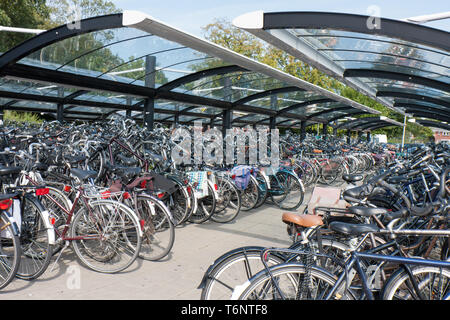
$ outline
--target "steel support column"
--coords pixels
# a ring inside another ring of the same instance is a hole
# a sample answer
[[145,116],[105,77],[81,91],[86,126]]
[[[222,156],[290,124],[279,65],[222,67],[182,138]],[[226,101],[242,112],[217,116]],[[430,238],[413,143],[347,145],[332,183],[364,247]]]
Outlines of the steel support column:
[[[155,88],[155,80],[156,60],[156,56],[146,56],[145,65],[145,73],[146,71],[145,80],[145,86],[151,88]],[[144,112],[143,116],[144,124],[149,130],[153,130],[154,124],[154,97],[149,97],[145,99],[144,106]]]
[[328,124],[324,123],[322,129],[322,134],[325,138],[327,136],[328,132]]
[[300,140],[303,141],[305,139],[306,135],[306,121],[302,121],[301,123],[300,130]]

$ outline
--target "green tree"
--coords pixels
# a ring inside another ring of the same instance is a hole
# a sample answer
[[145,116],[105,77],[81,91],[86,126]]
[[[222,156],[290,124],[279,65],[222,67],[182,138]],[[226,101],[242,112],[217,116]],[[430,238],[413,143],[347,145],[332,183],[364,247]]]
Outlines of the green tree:
[[[382,115],[402,123],[404,120],[403,115],[397,113],[371,98],[344,84],[288,54],[282,50],[276,48],[262,41],[249,33],[234,27],[229,21],[222,19],[218,19],[203,28],[203,34],[206,39],[217,44],[253,59],[279,69],[287,73],[336,93],[342,96],[381,112]],[[406,135],[423,140],[428,140],[432,133],[431,129],[420,126],[416,124],[408,123],[407,128]],[[388,128],[378,129],[373,133],[381,133],[386,134],[390,137],[401,138],[403,130],[402,127],[386,127]],[[369,114],[356,115],[355,118],[374,116]],[[266,88],[270,89],[270,84],[266,83]],[[412,52],[408,52],[408,56],[415,54]],[[205,68],[206,64],[200,67]]]
[[[37,29],[46,29],[51,26],[50,18],[50,9],[46,4],[46,0],[0,0],[0,25],[4,26]],[[10,49],[33,36],[33,34],[1,31],[0,34],[0,52],[4,52]]]

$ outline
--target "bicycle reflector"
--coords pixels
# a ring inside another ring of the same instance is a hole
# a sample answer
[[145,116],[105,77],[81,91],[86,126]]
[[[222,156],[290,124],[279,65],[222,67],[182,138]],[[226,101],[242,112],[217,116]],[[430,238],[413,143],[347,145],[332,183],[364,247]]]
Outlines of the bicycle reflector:
[[217,192],[218,188],[217,184],[214,184],[214,187]]
[[109,190],[107,190],[101,193],[101,197],[102,199],[106,199],[110,197],[111,193]]
[[49,194],[49,188],[38,188],[40,189],[36,189],[36,195],[39,196],[45,195]]
[[132,198],[131,197],[130,193],[126,192],[123,193],[123,198],[126,199]]
[[3,210],[7,210],[11,207],[12,203],[13,200],[11,199],[8,199],[0,201],[0,209]]
[[165,193],[163,191],[162,193],[158,193],[157,196],[160,200],[161,199],[164,197]]
[[67,185],[64,186],[64,191],[66,192],[70,192],[71,190],[71,186]]

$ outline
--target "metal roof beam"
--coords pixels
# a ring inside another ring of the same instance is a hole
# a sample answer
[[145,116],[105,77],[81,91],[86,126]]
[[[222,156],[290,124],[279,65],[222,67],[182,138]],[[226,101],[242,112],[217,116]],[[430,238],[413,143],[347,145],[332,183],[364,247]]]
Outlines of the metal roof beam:
[[401,73],[383,70],[361,69],[346,69],[344,72],[344,77],[354,77],[377,78],[395,80],[417,84],[443,91],[450,92],[450,85],[446,83],[432,79],[424,77]]

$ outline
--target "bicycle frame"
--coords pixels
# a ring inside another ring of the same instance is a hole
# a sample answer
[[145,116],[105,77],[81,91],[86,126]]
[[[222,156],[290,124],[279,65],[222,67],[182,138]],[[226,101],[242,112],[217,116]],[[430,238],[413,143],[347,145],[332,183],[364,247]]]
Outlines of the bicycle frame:
[[[82,197],[83,193],[82,187],[77,191],[75,199],[69,212],[65,207],[60,204],[52,197],[48,195],[43,195],[48,199],[54,203],[60,209],[68,216],[65,222],[63,231],[60,233],[58,229],[52,226],[53,230],[57,234],[61,241],[74,241],[78,240],[97,239],[98,237],[89,236],[69,237],[66,236],[69,229],[72,218],[80,198],[82,198],[86,207],[89,211],[90,216],[92,213],[91,209],[86,199]],[[37,182],[32,179],[28,174],[23,174],[32,184],[37,185]]]
[[[450,261],[427,260],[418,258],[413,258],[367,253],[352,251],[350,257],[345,263],[346,271],[355,268],[361,280],[363,289],[365,294],[369,300],[375,300],[372,292],[367,284],[367,277],[365,273],[362,269],[361,262],[362,259],[373,260],[383,262],[389,262],[399,264],[404,268],[405,268],[410,276],[414,288],[417,292],[418,296],[420,296],[420,292],[417,284],[415,280],[412,276],[410,265],[414,265],[429,266],[441,268],[450,268]],[[346,272],[342,272],[332,289],[325,298],[325,300],[329,300],[335,295],[337,290],[341,288],[342,283],[347,279]]]

